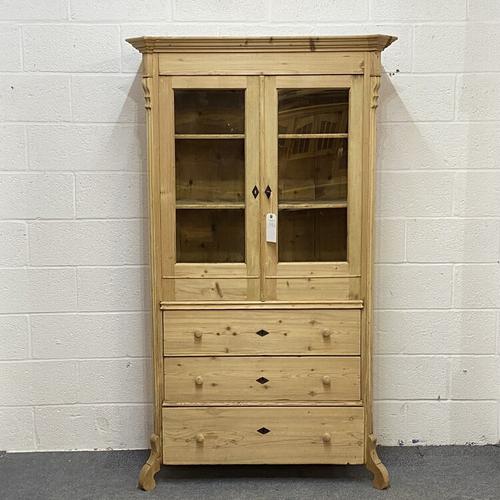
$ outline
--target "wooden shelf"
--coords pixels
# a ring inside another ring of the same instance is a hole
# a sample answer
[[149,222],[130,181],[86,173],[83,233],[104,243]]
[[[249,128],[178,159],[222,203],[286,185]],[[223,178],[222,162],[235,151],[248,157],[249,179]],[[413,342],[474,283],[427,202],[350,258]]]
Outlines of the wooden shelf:
[[320,201],[313,201],[311,202],[285,202],[277,204],[280,210],[295,210],[316,209],[339,208],[347,208],[347,201],[326,202]]
[[227,139],[244,139],[246,134],[174,134],[175,139],[187,139],[191,140],[193,139],[197,140],[204,139],[202,140],[210,139],[208,140]]
[[213,209],[245,209],[245,202],[177,202],[176,207],[178,209],[206,209],[204,210]]
[[305,134],[278,134],[278,139],[319,139],[324,138],[341,139],[348,138],[348,133],[313,133]]

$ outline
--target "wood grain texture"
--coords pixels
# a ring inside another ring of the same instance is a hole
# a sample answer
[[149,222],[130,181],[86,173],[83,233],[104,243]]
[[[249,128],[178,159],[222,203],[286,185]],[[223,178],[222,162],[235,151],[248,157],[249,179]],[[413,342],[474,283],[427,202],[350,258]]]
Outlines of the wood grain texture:
[[[260,196],[254,197],[252,193],[254,187],[259,185],[260,179],[260,129],[259,125],[260,109],[260,87],[258,78],[248,77],[245,101],[245,163],[246,167],[245,174],[245,198],[246,202],[245,221],[246,251],[246,263],[248,275],[260,275],[260,261],[261,257],[260,246],[261,242],[260,225]],[[259,300],[261,292],[260,280],[247,280],[247,300]]]
[[[349,123],[348,158],[348,248],[349,273],[353,274],[359,274],[361,270],[361,239],[363,222],[362,213],[363,166],[363,78],[354,76],[350,96]],[[350,298],[358,298],[352,294]]]
[[379,34],[367,35],[307,37],[213,37],[161,37],[147,36],[131,38],[125,40],[143,53],[154,52],[260,52],[293,52],[332,51],[342,52],[359,51],[382,51],[397,39],[397,37]]
[[154,427],[155,442],[158,448],[162,448],[162,429],[161,406],[163,395],[163,358],[157,347],[162,344],[163,329],[161,312],[159,308],[159,303],[162,298],[162,282],[161,278],[162,262],[161,257],[162,242],[161,238],[160,199],[158,188],[160,180],[160,153],[159,142],[160,131],[159,102],[160,94],[158,72],[158,57],[149,53],[144,60],[144,72],[151,76],[143,77],[142,81],[145,98],[147,133],[147,153],[150,227],[149,236],[149,252],[151,284],[152,326],[151,342],[152,346],[154,421]]
[[[317,408],[313,407],[297,408],[284,407],[281,408],[163,408],[165,446],[163,450],[163,461],[167,464],[363,464],[363,408]],[[257,431],[265,427],[269,432],[262,434]]]
[[360,361],[358,357],[334,357],[328,356],[308,357],[167,357],[164,362],[165,380],[165,402],[267,401],[327,401],[360,400]]
[[220,311],[225,310],[274,310],[279,311],[283,310],[314,309],[363,309],[363,302],[360,300],[302,300],[293,302],[279,301],[248,301],[244,302],[238,301],[213,302],[209,301],[163,301],[159,304],[162,310],[192,310],[194,311],[201,310],[205,311],[210,310]]
[[280,278],[276,279],[277,296],[278,300],[289,301],[300,300],[306,298],[313,300],[320,300],[325,297],[329,297],[340,300],[357,299],[357,296],[352,297],[351,290],[359,284],[359,278],[337,277],[335,279],[327,278],[328,279],[310,277],[296,278]]
[[364,221],[362,239],[362,281],[363,299],[365,306],[362,316],[361,336],[362,390],[362,396],[365,407],[365,459],[368,463],[374,446],[373,441],[373,381],[372,377],[373,367],[373,326],[372,322],[373,308],[373,238],[374,216],[374,200],[375,192],[374,188],[376,144],[376,106],[372,106],[379,101],[373,97],[378,91],[380,77],[371,75],[379,72],[381,59],[370,54],[366,54],[367,64],[365,68],[365,77],[363,83],[363,139],[363,154],[364,158],[363,167],[363,217]]
[[206,300],[217,301],[234,300],[243,301],[248,299],[247,290],[247,279],[243,278],[231,279],[225,277],[216,279],[185,279],[181,278],[175,279],[175,295],[177,300]]
[[[232,310],[182,311],[177,310],[164,312],[164,354],[191,355],[272,354],[305,354],[360,355],[360,318],[361,314],[359,310],[288,310],[280,310]],[[264,334],[258,335],[259,330]]]
[[[316,75],[308,80],[307,84],[307,88],[349,88],[352,84],[352,76],[347,74],[341,75],[333,75],[329,74],[327,75]],[[297,89],[304,88],[302,75],[297,76],[293,75],[291,76],[276,76],[276,84],[278,88],[288,88]]]
[[291,54],[283,53],[278,56],[272,53],[262,53],[257,56],[251,53],[226,53],[222,54],[212,53],[163,53],[159,55],[161,75],[256,75],[265,74],[269,75],[330,74],[363,74],[363,55],[357,52],[342,54],[331,52],[315,52],[313,53],[295,53]]
[[204,75],[202,76],[176,76],[172,78],[172,87],[175,89],[238,89],[245,88],[247,84],[247,76],[217,76],[219,75],[211,76]]
[[340,401],[322,401],[313,403],[310,401],[294,401],[293,403],[289,402],[277,401],[270,402],[264,401],[234,401],[226,402],[222,401],[214,402],[179,402],[173,403],[164,401],[163,406],[164,408],[191,407],[269,407],[311,407],[312,403],[316,407],[325,407],[329,408],[344,407],[362,407],[363,405],[360,400],[353,401],[345,400]]
[[[155,139],[156,146],[159,150],[159,164],[157,177],[151,187],[154,191],[150,196],[159,197],[159,202],[153,215],[159,222],[159,246],[158,250],[161,261],[161,275],[173,274],[176,258],[176,235],[175,212],[176,195],[175,182],[175,144],[174,135],[175,131],[174,120],[174,97],[170,78],[160,77],[159,82],[158,105],[154,108],[159,117],[158,122],[159,132]],[[160,294],[163,300],[173,300],[175,296],[174,283],[162,281]]]

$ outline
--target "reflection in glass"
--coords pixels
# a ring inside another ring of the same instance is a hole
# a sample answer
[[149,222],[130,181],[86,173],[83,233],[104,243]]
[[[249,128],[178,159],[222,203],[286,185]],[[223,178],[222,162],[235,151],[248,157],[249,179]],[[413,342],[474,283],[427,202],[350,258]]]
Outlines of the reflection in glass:
[[302,138],[298,139],[279,139],[278,144],[279,196],[280,202],[301,201],[311,202],[316,201],[346,201],[347,197],[347,139],[337,139],[329,138],[311,139]]
[[244,100],[244,90],[223,90],[215,89],[204,90],[174,90],[175,128],[175,134],[229,134],[244,133],[244,119],[245,115]]
[[286,210],[279,210],[278,223],[278,256],[280,262],[299,262],[330,261],[339,262],[347,260],[347,208],[342,208],[328,209]]
[[177,262],[206,263],[245,262],[245,233],[244,210],[232,209],[176,209],[176,240]]
[[178,202],[191,202],[198,201],[202,202],[219,201],[244,202],[245,167],[244,160],[244,139],[211,139],[207,140],[199,139],[194,140],[186,139],[176,140],[175,148],[176,164],[176,196]]
[[279,134],[342,133],[348,133],[348,109],[349,89],[279,89],[278,94],[278,130]]

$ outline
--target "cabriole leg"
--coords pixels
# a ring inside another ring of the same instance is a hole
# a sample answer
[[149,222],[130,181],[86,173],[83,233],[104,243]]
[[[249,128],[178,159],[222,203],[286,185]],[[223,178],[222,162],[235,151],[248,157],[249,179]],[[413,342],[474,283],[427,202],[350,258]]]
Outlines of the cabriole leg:
[[366,466],[369,471],[373,474],[373,479],[372,483],[375,489],[384,489],[388,488],[390,484],[388,471],[384,465],[381,461],[376,451],[376,439],[372,433],[368,437],[368,446],[367,461]]
[[161,455],[159,443],[159,436],[155,434],[151,434],[151,450],[150,455],[147,461],[143,466],[140,472],[139,477],[138,486],[145,491],[150,491],[154,489],[156,485],[154,477],[160,469],[161,461]]

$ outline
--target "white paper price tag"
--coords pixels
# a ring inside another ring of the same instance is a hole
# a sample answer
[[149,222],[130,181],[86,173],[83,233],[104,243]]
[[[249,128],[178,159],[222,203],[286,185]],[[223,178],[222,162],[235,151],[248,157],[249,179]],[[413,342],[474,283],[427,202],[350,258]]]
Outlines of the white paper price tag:
[[276,243],[277,241],[277,218],[276,214],[270,213],[269,212],[266,216],[266,240],[267,242]]

